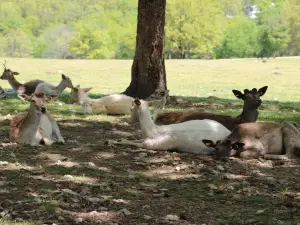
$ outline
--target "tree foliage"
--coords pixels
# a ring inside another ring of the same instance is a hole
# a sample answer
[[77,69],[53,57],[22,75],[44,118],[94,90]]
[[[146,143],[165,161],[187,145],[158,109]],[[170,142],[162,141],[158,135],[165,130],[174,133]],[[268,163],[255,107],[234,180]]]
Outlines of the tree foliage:
[[[40,57],[63,58],[67,57],[82,58],[132,58],[134,54],[137,19],[137,0],[50,0],[45,1],[37,0],[8,0],[0,2],[0,56],[23,57]],[[250,57],[280,55],[300,55],[300,0],[213,0],[209,1],[203,0],[167,0],[165,36],[165,53],[167,57],[174,58]]]

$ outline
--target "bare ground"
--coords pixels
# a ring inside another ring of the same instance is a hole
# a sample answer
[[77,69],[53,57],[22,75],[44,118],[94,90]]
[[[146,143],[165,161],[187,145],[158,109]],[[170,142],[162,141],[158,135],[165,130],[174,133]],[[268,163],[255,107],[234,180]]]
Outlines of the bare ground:
[[[235,158],[227,162],[214,161],[211,157],[206,157],[189,154],[153,151],[121,146],[110,146],[106,140],[123,138],[134,139],[141,138],[141,134],[139,129],[128,124],[125,119],[116,117],[112,122],[89,120],[88,118],[59,121],[61,131],[67,143],[63,145],[54,145],[50,147],[39,147],[19,146],[9,143],[6,129],[8,124],[2,124],[5,128],[1,130],[0,138],[5,141],[0,146],[1,153],[0,172],[0,216],[9,221],[32,221],[32,224],[131,224],[150,225],[163,224],[270,224],[300,224],[300,185],[298,181],[300,172],[299,161],[288,163],[262,160],[264,159],[246,161]],[[0,224],[13,224],[13,222],[8,222]]]

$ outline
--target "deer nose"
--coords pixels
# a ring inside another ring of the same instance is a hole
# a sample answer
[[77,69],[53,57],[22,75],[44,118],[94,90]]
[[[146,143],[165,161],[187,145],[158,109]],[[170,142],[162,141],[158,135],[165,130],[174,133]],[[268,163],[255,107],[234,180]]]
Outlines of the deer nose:
[[259,99],[257,100],[256,101],[257,104],[261,104],[262,102],[263,101]]
[[46,107],[45,106],[41,106],[41,111],[42,113],[46,113]]

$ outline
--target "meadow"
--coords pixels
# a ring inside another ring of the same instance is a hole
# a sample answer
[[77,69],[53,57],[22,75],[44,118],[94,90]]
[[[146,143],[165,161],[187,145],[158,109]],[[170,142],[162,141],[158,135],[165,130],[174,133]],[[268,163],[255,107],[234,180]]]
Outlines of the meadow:
[[[68,103],[70,97],[68,89],[60,96],[58,101],[49,103],[49,109],[57,120],[66,141],[65,145],[55,145],[48,147],[36,147],[20,146],[10,143],[8,138],[9,122],[12,116],[25,110],[28,104],[19,100],[14,95],[0,100],[0,178],[0,224],[130,224],[300,224],[300,187],[298,176],[300,170],[298,161],[288,163],[265,160],[248,160],[234,159],[227,162],[218,162],[208,157],[185,154],[152,151],[141,149],[108,145],[107,140],[125,138],[132,139],[141,138],[141,133],[138,127],[129,125],[129,116],[87,115],[78,115],[70,111],[79,107]],[[286,120],[300,123],[300,94],[300,58],[271,58],[265,63],[257,59],[225,60],[166,60],[166,66],[168,87],[171,96],[175,96],[181,101],[165,106],[169,110],[184,110],[194,108],[201,108],[209,112],[216,112],[222,114],[238,115],[241,111],[243,102],[235,98],[230,90],[238,90],[258,88],[268,85],[268,90],[262,98],[263,103],[259,111],[259,121],[281,122]],[[8,68],[21,74],[16,77],[21,83],[32,79],[40,79],[58,84],[63,73],[71,77],[74,85],[80,84],[81,87],[93,87],[89,96],[94,97],[125,91],[130,81],[131,60],[71,60],[6,58]],[[0,84],[5,90],[10,88],[7,81],[0,80]],[[1,57],[0,62],[6,60]]]

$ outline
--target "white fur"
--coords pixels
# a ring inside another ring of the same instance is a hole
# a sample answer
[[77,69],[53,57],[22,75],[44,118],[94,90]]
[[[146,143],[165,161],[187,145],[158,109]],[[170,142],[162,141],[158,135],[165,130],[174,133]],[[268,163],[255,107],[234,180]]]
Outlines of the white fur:
[[[97,99],[93,99],[89,98],[86,92],[81,88],[77,88],[77,98],[75,101],[82,107],[80,112],[79,113],[89,114],[94,113],[103,113],[121,115],[126,114],[130,114],[131,112],[132,103],[134,99],[133,98],[126,95],[120,94],[114,94],[102,97],[102,98]],[[74,90],[71,91],[74,93]]]
[[135,105],[134,107],[137,108],[137,111],[132,113],[138,113],[139,123],[140,121],[141,128],[146,139],[140,143],[124,140],[120,142],[111,142],[115,144],[130,145],[148,149],[159,150],[166,150],[175,148],[179,151],[184,152],[188,152],[198,154],[209,154],[211,151],[202,143],[202,139],[211,139],[216,141],[224,138],[228,136],[230,132],[226,127],[219,123],[215,121],[211,120],[194,120],[178,124],[175,124],[159,126],[155,125],[151,117],[148,107],[147,102],[140,100],[141,104],[140,106]]
[[34,93],[43,93],[47,95],[57,95],[64,91],[67,87],[71,88],[73,87],[72,82],[70,78],[64,75],[62,75],[62,79],[60,83],[56,86],[52,84],[47,82],[43,82],[37,85],[37,86]]

